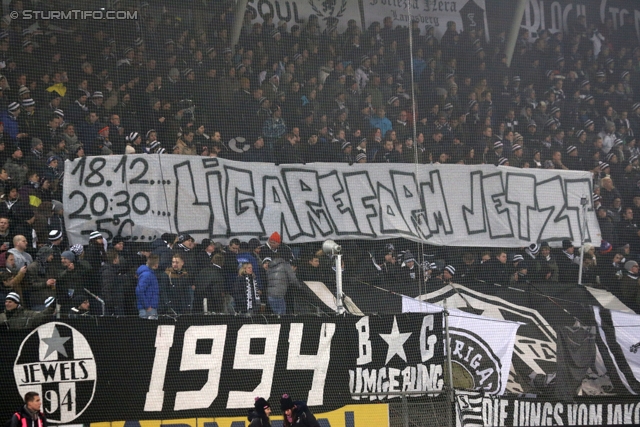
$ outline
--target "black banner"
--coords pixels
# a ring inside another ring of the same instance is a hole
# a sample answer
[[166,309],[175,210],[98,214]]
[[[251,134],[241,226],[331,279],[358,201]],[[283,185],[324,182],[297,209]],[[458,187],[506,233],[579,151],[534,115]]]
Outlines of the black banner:
[[403,314],[394,316],[356,317],[292,317],[288,318],[205,316],[155,321],[120,318],[91,318],[47,323],[32,331],[16,332],[1,331],[0,374],[4,381],[0,391],[0,414],[10,414],[20,406],[23,394],[31,390],[41,394],[43,409],[52,423],[86,423],[106,421],[234,416],[246,415],[256,396],[268,397],[277,410],[281,393],[289,393],[294,399],[305,401],[317,413],[335,410],[349,404],[371,402],[351,396],[358,384],[366,383],[378,400],[386,400],[385,392],[443,390],[442,314]]
[[[522,28],[528,29],[533,37],[537,37],[537,32],[541,30],[548,30],[553,33],[560,31],[569,34],[578,16],[585,16],[587,24],[596,24],[599,28],[606,20],[611,19],[613,23],[613,29],[617,30],[627,24],[632,26],[630,33],[640,38],[640,3],[632,0],[557,0],[553,1],[537,0],[528,0],[521,24]],[[517,1],[507,0],[493,0],[487,2],[486,12],[489,24],[489,32],[493,37],[501,31],[508,31],[517,5]],[[630,23],[624,22],[628,16],[632,19]]]
[[581,397],[572,402],[560,402],[552,399],[548,400],[541,398],[497,398],[474,392],[460,392],[456,391],[456,405],[457,427],[476,426],[549,426],[555,425],[586,426],[640,425],[640,401],[636,398],[603,397],[595,398]]

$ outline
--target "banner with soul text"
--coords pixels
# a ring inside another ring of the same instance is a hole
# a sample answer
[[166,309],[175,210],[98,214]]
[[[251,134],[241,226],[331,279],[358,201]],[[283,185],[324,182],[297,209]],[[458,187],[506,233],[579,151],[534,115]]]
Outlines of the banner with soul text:
[[248,0],[246,10],[251,13],[252,23],[263,23],[266,14],[272,16],[274,22],[278,27],[284,23],[289,31],[294,24],[303,27],[311,15],[316,15],[321,31],[330,26],[336,26],[340,32],[345,31],[349,20],[355,20],[359,25],[361,22],[358,2],[345,0]]
[[[591,175],[587,172],[522,169],[486,165],[340,164],[320,163],[304,165],[280,165],[236,162],[221,159],[174,155],[132,155],[83,158],[65,163],[63,199],[68,236],[71,243],[87,243],[90,232],[98,229],[108,240],[117,235],[132,241],[151,242],[166,232],[181,234],[188,233],[196,239],[209,238],[225,241],[233,237],[248,239],[252,237],[263,238],[278,230],[286,243],[300,243],[330,239],[383,239],[400,237],[436,245],[524,247],[533,242],[570,240],[579,245],[583,227],[585,241],[600,242],[600,232],[591,201],[592,187]],[[581,206],[583,196],[587,206]]]

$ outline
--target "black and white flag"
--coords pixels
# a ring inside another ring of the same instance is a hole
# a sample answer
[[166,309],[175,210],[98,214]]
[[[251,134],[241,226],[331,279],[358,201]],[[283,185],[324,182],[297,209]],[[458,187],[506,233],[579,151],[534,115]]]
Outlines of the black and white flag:
[[626,313],[594,307],[594,313],[601,341],[598,345],[608,367],[613,381],[619,381],[631,394],[640,395],[640,315]]
[[456,423],[456,427],[484,427],[482,406],[483,402],[483,394],[480,392],[456,390],[455,395]]

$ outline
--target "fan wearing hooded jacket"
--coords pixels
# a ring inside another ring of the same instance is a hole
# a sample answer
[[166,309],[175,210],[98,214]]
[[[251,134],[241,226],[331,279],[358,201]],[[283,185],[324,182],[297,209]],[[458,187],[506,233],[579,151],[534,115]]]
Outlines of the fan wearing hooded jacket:
[[286,427],[298,426],[311,427],[320,427],[320,425],[304,401],[292,401],[291,397],[287,394],[284,394],[281,399],[281,408],[283,412],[283,426]]
[[269,402],[264,399],[265,398],[257,397],[256,396],[254,405],[255,409],[250,411],[248,415],[248,419],[250,423],[248,427],[270,427],[271,425],[270,421],[271,409]]

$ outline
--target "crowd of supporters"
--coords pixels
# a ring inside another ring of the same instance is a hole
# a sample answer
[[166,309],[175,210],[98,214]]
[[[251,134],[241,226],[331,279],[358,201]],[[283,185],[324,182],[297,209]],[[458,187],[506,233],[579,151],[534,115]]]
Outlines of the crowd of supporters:
[[[25,308],[43,309],[46,297],[56,296],[64,314],[87,311],[88,291],[105,299],[108,313],[125,314],[151,308],[160,313],[190,313],[204,310],[226,313],[268,309],[278,314],[310,308],[295,307],[294,293],[304,293],[303,280],[335,281],[331,263],[313,243],[266,256],[280,236],[264,241],[231,241],[227,247],[206,239],[197,244],[188,236],[165,235],[148,247],[131,248],[120,236],[107,244],[96,231],[86,248],[66,242],[61,198],[65,161],[92,155],[145,154],[207,156],[250,162],[297,163],[332,162],[344,163],[491,164],[498,166],[591,171],[595,190],[593,198],[604,242],[584,248],[583,282],[608,289],[636,311],[639,305],[637,258],[640,253],[640,166],[636,135],[640,135],[640,49],[631,14],[617,30],[609,18],[603,25],[588,24],[583,15],[571,21],[567,32],[521,30],[511,62],[508,66],[504,31],[487,41],[483,31],[463,31],[450,21],[440,38],[432,26],[395,27],[389,16],[363,30],[352,20],[345,29],[326,25],[313,15],[293,26],[267,15],[257,19],[247,9],[238,45],[230,45],[233,4],[215,3],[198,25],[180,16],[180,10],[159,13],[144,2],[118,1],[114,7],[139,14],[136,20],[87,21],[21,20],[21,10],[47,7],[49,2],[12,1],[9,5],[19,18],[0,18],[0,194],[0,264],[7,270],[0,273],[4,295],[15,290]],[[353,255],[345,260],[346,283],[379,286],[414,297],[443,281],[477,279],[506,283],[541,281],[577,283],[580,250],[565,242],[555,251],[543,243],[519,250],[491,251],[444,248],[425,251],[410,242],[400,241],[371,250],[351,241]],[[159,292],[145,293],[149,284]]]

